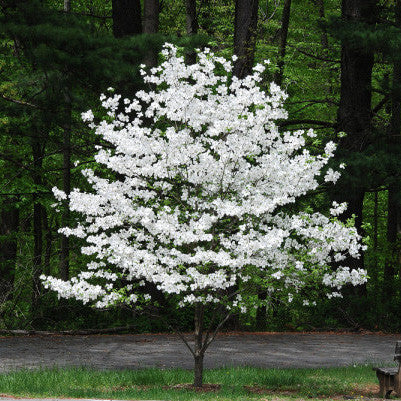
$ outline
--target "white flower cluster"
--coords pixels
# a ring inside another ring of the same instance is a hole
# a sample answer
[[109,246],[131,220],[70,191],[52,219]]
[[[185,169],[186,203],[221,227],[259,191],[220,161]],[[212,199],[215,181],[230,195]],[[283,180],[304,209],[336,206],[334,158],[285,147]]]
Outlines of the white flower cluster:
[[331,182],[336,183],[338,179],[339,179],[341,175],[338,171],[334,171],[333,169],[329,168],[324,178],[326,182]]
[[326,273],[323,278],[323,283],[328,286],[337,288],[339,290],[346,284],[351,284],[355,286],[362,284],[366,281],[366,271],[359,269],[355,269],[351,270],[347,267],[340,266],[335,272],[331,273]]
[[332,204],[332,208],[330,208],[330,214],[333,216],[337,216],[342,214],[347,208],[347,204],[348,203],[344,202],[340,204],[338,202],[334,201]]
[[[315,136],[313,130],[280,133],[275,121],[288,117],[282,105],[286,96],[274,82],[266,93],[258,85],[265,66],[257,65],[251,75],[243,79],[229,78],[232,62],[215,56],[209,49],[198,53],[199,63],[187,66],[173,45],[166,44],[163,51],[165,61],[149,73],[142,69],[144,81],[151,84],[152,91],[138,91],[134,99],[121,99],[120,95],[102,96],[102,103],[110,117],[96,125],[96,133],[110,144],[107,148],[99,147],[95,159],[120,178],[113,180],[102,177],[90,170],[82,171],[94,190],[89,193],[73,190],[68,198],[70,210],[83,214],[83,220],[75,227],[60,230],[66,235],[74,235],[87,240],[82,253],[93,257],[86,272],[67,282],[50,277],[42,277],[45,284],[63,297],[73,297],[102,307],[121,302],[130,304],[149,300],[143,294],[143,282],[151,282],[166,294],[180,294],[181,306],[198,302],[224,305],[245,312],[247,307],[240,298],[231,299],[229,288],[235,285],[240,289],[255,288],[255,283],[265,283],[269,292],[278,286],[287,292],[289,301],[313,280],[330,287],[339,288],[347,283],[360,284],[366,280],[365,271],[342,268],[332,275],[328,266],[331,262],[343,260],[350,256],[357,258],[361,249],[360,238],[356,231],[317,213],[290,215],[283,213],[283,206],[293,203],[300,196],[318,187],[322,171],[336,148],[332,142],[327,144],[323,155],[312,155],[305,147],[305,138]],[[323,180],[335,181],[340,174],[330,169]],[[86,112],[82,117],[93,125],[93,112]],[[53,189],[55,196],[60,200],[67,198],[61,190]],[[338,214],[345,206],[336,204],[331,213]]]

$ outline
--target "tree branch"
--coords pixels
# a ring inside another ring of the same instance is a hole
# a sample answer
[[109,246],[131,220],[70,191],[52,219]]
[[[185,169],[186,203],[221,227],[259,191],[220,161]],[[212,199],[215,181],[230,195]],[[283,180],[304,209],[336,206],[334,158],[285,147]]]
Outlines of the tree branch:
[[269,4],[267,1],[265,13],[260,6],[260,8],[259,10],[262,16],[261,19],[263,22],[269,21],[273,18],[276,13],[278,9],[280,4],[280,0],[274,0],[274,10],[269,14],[268,6]]
[[339,103],[331,99],[311,99],[309,100],[298,101],[290,102],[286,102],[287,105],[303,104],[307,103],[320,104],[327,104],[325,103],[331,104],[337,106],[339,105]]
[[37,191],[35,192],[23,192],[5,193],[0,193],[0,196],[14,196],[31,195],[45,195],[52,194],[52,192],[50,191]]
[[187,347],[193,356],[195,357],[195,354],[193,350],[184,336],[178,329],[174,329],[171,325],[168,326],[182,339],[184,343]]
[[170,329],[176,334],[177,334],[184,343],[194,357],[195,357],[195,355],[194,351],[191,347],[189,343],[186,339],[184,335],[176,328],[171,325],[165,317],[157,314],[151,314],[151,313],[148,315],[155,317],[164,319],[164,320]]
[[315,55],[307,52],[293,45],[288,44],[286,45],[292,48],[293,48],[300,53],[305,55],[311,58],[316,59],[320,61],[323,61],[338,64],[340,63],[340,60],[336,60],[330,59],[320,56]]
[[36,105],[29,102],[27,102],[11,98],[3,94],[0,94],[0,97],[5,100],[16,104],[26,106],[37,109],[40,109],[40,107]]
[[212,343],[218,333],[220,329],[223,325],[232,315],[232,314],[233,313],[229,312],[222,321],[218,324],[211,337],[209,339],[209,331],[206,335],[204,343],[202,347],[202,352],[205,352],[210,344]]
[[372,114],[373,116],[377,114],[380,110],[388,101],[390,97],[391,96],[387,95],[372,109]]
[[278,124],[279,127],[284,127],[292,125],[304,124],[308,124],[319,125],[326,127],[332,128],[336,125],[332,122],[322,121],[318,120],[308,119],[296,119],[294,120],[284,120],[279,123]]

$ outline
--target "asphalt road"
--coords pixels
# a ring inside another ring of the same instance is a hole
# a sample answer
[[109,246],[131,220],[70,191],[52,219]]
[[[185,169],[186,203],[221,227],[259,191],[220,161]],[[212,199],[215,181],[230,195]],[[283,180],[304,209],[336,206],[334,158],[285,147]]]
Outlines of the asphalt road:
[[[175,335],[163,334],[161,335],[114,335],[92,336],[38,336],[4,337],[0,338],[0,372],[23,368],[29,368],[59,366],[89,366],[99,369],[136,369],[149,367],[172,368],[192,368],[192,356],[181,340]],[[304,367],[320,367],[343,366],[354,364],[372,363],[378,365],[391,363],[394,353],[395,342],[401,339],[401,335],[355,334],[307,334],[279,333],[257,334],[221,334],[206,352],[205,361],[205,368],[229,366],[252,366],[269,368]]]

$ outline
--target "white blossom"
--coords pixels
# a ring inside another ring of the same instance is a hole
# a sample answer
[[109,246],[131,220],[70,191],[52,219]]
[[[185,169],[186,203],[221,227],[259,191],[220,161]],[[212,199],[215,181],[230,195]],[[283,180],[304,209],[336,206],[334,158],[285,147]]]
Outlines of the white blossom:
[[337,181],[341,175],[338,171],[334,171],[333,169],[329,168],[327,171],[326,176],[325,174],[324,180],[327,182],[333,182],[333,183],[337,182]]
[[94,114],[93,114],[92,110],[88,110],[87,112],[81,113],[81,117],[84,122],[92,122],[94,118]]
[[332,207],[331,209],[330,207],[330,214],[333,216],[337,216],[343,213],[347,208],[347,204],[346,202],[339,204],[338,202],[334,201],[333,200]]
[[67,194],[63,191],[57,188],[58,187],[53,187],[52,190],[54,197],[59,201],[68,199],[67,198]]

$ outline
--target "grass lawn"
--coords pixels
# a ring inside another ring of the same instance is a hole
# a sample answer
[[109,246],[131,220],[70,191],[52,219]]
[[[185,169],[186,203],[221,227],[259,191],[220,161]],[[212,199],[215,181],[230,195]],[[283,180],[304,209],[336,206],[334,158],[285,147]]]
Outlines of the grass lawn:
[[332,399],[343,400],[352,397],[362,400],[377,397],[378,386],[376,377],[370,366],[358,366],[354,367],[321,369],[286,369],[230,368],[206,370],[204,383],[219,384],[220,388],[213,391],[199,392],[186,388],[183,384],[192,382],[192,372],[178,369],[161,370],[157,369],[110,371],[100,371],[84,368],[64,368],[32,370],[21,370],[9,373],[0,374],[0,393],[9,395],[35,397],[60,397],[109,399],[183,400],[187,401],[198,400],[267,400],[272,401],[322,399]]

